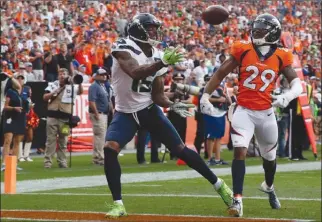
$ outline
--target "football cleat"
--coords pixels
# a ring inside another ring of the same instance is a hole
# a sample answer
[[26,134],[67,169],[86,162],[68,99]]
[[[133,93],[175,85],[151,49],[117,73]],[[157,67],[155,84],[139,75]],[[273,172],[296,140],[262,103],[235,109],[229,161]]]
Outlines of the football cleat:
[[114,203],[108,207],[110,207],[110,209],[105,216],[107,218],[116,218],[124,216],[127,216],[128,214],[126,212],[124,205],[118,203]]
[[281,205],[278,199],[273,186],[271,187],[273,188],[268,188],[268,187],[265,181],[261,184],[260,191],[261,191],[267,194],[268,194],[270,206],[273,208],[271,209],[280,209],[281,207]]
[[232,202],[233,203],[232,199],[233,201],[233,194],[232,190],[228,187],[222,179],[221,180],[222,182],[220,187],[216,190],[217,192],[221,197],[224,202],[227,206],[231,206]]
[[242,201],[243,200],[239,199],[234,198],[233,201],[232,205],[231,206],[230,205],[228,209],[228,213],[230,216],[237,217],[242,217],[243,215],[243,206]]

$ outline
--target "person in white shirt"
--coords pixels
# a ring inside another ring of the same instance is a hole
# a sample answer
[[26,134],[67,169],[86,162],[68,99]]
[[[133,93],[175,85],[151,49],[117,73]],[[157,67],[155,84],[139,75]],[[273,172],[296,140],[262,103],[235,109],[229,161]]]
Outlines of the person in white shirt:
[[56,17],[57,17],[61,20],[65,19],[64,18],[64,12],[62,8],[63,7],[62,4],[59,4],[59,6],[55,8],[53,15]]
[[28,62],[27,61],[24,65],[26,70],[25,77],[26,75],[27,82],[32,82],[36,81],[36,77],[32,70],[32,63]]
[[205,65],[205,61],[204,60],[200,60],[200,63],[197,59],[197,61],[195,61],[195,67],[192,72],[195,74],[198,85],[198,86],[202,86],[202,85],[204,81],[204,76],[208,74],[208,69]]

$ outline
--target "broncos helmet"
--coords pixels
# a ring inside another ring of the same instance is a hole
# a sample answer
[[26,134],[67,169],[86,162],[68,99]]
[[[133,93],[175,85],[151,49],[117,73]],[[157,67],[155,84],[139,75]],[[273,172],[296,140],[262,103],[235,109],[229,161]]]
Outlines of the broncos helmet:
[[[129,24],[127,28],[127,33],[128,35],[132,40],[140,42],[149,44],[153,46],[154,46],[158,45],[161,41],[161,33],[160,29],[162,24],[161,23],[154,15],[147,13],[141,13],[135,16],[134,16],[132,20]],[[154,26],[156,29],[154,30],[150,28]]]
[[256,17],[252,24],[251,31],[251,39],[253,44],[257,46],[268,45],[275,45],[279,42],[281,34],[281,25],[277,18],[271,14],[265,13]]

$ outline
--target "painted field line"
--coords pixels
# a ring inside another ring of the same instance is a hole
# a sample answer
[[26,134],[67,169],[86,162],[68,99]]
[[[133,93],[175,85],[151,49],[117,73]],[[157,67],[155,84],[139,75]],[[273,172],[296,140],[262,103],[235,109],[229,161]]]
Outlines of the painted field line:
[[[60,189],[73,188],[91,187],[98,186],[106,186],[106,179],[105,175],[100,175],[96,176],[70,177],[66,177],[47,179],[32,180],[20,181],[17,182],[17,193],[44,191]],[[127,183],[146,182],[156,181],[177,180],[184,179],[201,178],[200,174],[193,170],[182,170],[180,171],[150,172],[142,173],[130,173],[122,175],[121,180],[123,184]],[[277,172],[291,172],[300,171],[317,170],[321,170],[321,162],[318,161],[314,162],[292,163],[283,164],[277,165]],[[264,173],[262,166],[252,166],[246,167],[247,175],[252,174]],[[231,175],[231,167],[226,168],[212,169],[216,174],[218,176],[222,176]],[[1,183],[1,193],[3,193],[5,184]]]
[[[202,198],[221,198],[220,196],[216,195],[211,195],[191,194],[169,194],[139,193],[132,193],[130,194],[122,194],[122,196],[135,197],[181,197]],[[104,193],[106,194],[100,193],[93,194],[89,193],[73,193],[66,192],[62,193],[23,193],[18,195],[38,195],[59,196],[111,196],[111,194],[109,193]],[[278,197],[279,200],[300,201],[321,201],[321,198],[305,198],[285,197]],[[260,200],[263,199],[267,199],[266,195],[265,197],[259,196],[243,196],[243,199],[256,199]]]
[[151,184],[152,185],[148,184],[138,184],[132,183],[134,184],[125,184],[121,186],[137,187],[160,187],[163,185]]
[[[201,218],[206,218],[221,219],[219,218],[226,219],[237,219],[235,218],[228,217],[222,216],[200,215],[182,215],[162,214],[135,214],[134,212],[133,216],[155,216],[176,217],[180,217],[187,218],[191,217],[203,219]],[[19,212],[25,211],[26,212],[35,212],[62,213],[74,213],[99,214],[106,214],[106,212],[102,212],[88,211],[85,212],[81,211],[69,211],[49,210],[34,210],[26,209],[14,210],[10,210],[2,209],[2,211]],[[272,221],[283,221],[302,222],[310,222],[315,220],[305,219],[300,219],[280,218],[261,218],[241,217],[243,218],[238,218],[238,220],[243,221],[263,220]],[[44,219],[39,219],[39,221],[44,221]],[[63,221],[70,221],[68,220],[61,220]],[[13,218],[16,219],[16,220],[21,218]],[[121,220],[122,218],[118,219]],[[61,221],[60,220],[56,220],[59,221]]]
[[[52,222],[50,221],[65,222],[71,222],[75,220],[65,220],[53,219],[47,220],[49,219],[42,219],[26,218],[15,218],[5,217],[1,217],[1,220],[7,220],[18,221],[16,220],[23,221],[33,221],[31,222],[37,221],[50,222],[48,221]],[[88,222],[88,220],[79,221],[79,220],[76,222]]]

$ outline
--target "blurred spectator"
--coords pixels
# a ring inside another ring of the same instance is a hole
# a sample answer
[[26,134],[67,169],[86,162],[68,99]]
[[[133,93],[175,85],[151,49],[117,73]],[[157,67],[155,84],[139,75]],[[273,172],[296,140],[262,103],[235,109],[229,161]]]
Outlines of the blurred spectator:
[[33,46],[29,54],[30,58],[30,60],[32,63],[33,72],[35,75],[35,79],[38,81],[43,81],[44,77],[43,66],[43,52],[40,50],[39,45],[40,44],[36,39],[33,43]]
[[36,79],[35,74],[33,72],[32,67],[32,63],[28,62],[27,61],[24,65],[24,66],[26,70],[25,76],[28,83],[29,82],[34,82]]
[[198,86],[201,86],[203,84],[204,76],[208,74],[208,69],[205,65],[205,61],[203,60],[200,61],[196,60],[195,59],[194,64],[195,67],[192,72],[195,76],[196,80]]
[[67,69],[69,73],[69,75],[73,75],[74,71],[74,69],[72,63],[72,58],[68,53],[67,48],[67,44],[65,43],[61,43],[60,46],[60,52],[61,53],[57,54],[57,59],[58,69],[63,68]]
[[51,42],[49,50],[45,53],[44,57],[45,67],[45,80],[48,82],[53,82],[57,80],[58,78],[58,66],[57,51],[55,42]]

